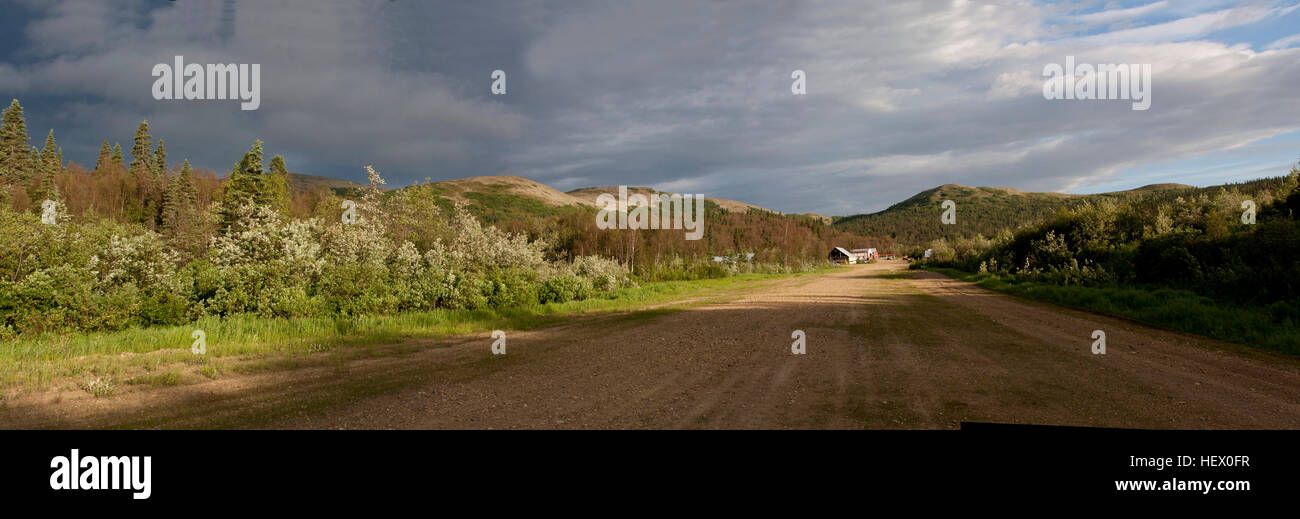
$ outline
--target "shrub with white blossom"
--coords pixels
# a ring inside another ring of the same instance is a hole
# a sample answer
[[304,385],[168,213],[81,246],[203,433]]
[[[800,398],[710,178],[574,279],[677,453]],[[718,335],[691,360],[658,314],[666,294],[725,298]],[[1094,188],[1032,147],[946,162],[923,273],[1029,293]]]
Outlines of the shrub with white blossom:
[[179,324],[203,317],[250,314],[275,317],[378,314],[444,308],[514,307],[575,300],[633,284],[627,268],[611,258],[580,256],[571,261],[547,259],[547,242],[482,224],[461,205],[445,217],[425,200],[402,194],[383,193],[380,173],[367,166],[370,183],[358,201],[356,222],[290,218],[271,206],[246,201],[239,207],[210,206],[204,213],[209,221],[219,215],[229,224],[211,239],[205,253],[183,250],[161,234],[135,226],[105,221],[78,223],[62,218],[53,225],[42,224],[36,215],[0,210],[0,340],[22,334],[80,330],[108,330],[155,324]]

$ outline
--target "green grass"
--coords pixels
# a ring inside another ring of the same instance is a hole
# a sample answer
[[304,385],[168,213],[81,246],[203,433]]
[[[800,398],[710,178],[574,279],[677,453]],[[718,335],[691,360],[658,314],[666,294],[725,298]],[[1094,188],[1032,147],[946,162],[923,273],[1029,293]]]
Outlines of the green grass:
[[981,287],[1026,298],[1105,314],[1257,348],[1300,355],[1300,324],[1284,317],[1278,317],[1270,307],[1233,305],[1219,302],[1186,290],[1126,288],[1103,288],[1055,285],[1009,279],[993,274],[973,274],[950,268],[930,269],[959,280],[973,282]]
[[569,206],[557,207],[548,205],[536,199],[528,197],[506,193],[500,193],[500,187],[486,192],[465,192],[464,197],[478,203],[469,205],[469,211],[487,223],[492,223],[512,218],[543,217],[566,214],[573,212],[588,210],[578,206]]
[[180,373],[174,370],[169,372],[142,375],[131,378],[126,381],[127,384],[136,385],[176,385],[180,383],[181,377]]
[[[12,388],[43,389],[69,382],[98,395],[110,395],[115,383],[162,385],[179,384],[180,374],[139,375],[175,365],[213,380],[230,371],[241,372],[295,368],[305,355],[328,353],[341,363],[359,357],[401,353],[400,344],[409,339],[442,338],[495,330],[524,330],[568,322],[571,318],[638,310],[649,315],[668,310],[644,308],[695,298],[705,300],[741,292],[756,285],[792,275],[748,274],[719,279],[656,282],[606,293],[584,300],[507,309],[445,310],[362,317],[267,318],[249,315],[202,319],[189,325],[132,329],[114,332],[62,335],[0,343],[0,393]],[[206,335],[206,355],[192,354],[193,331],[202,329]],[[377,349],[375,345],[397,346]]]

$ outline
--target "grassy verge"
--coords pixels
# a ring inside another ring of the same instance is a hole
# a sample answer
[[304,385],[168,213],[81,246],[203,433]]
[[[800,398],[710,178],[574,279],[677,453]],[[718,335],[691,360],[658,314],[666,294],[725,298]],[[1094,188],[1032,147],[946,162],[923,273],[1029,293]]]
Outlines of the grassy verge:
[[[0,394],[73,386],[106,397],[123,385],[175,385],[187,379],[215,379],[226,373],[263,369],[286,369],[300,365],[298,359],[307,354],[330,353],[339,363],[358,356],[373,356],[377,345],[399,345],[408,339],[442,338],[496,330],[523,330],[564,323],[575,317],[643,310],[648,306],[673,304],[688,300],[706,300],[737,294],[769,281],[802,275],[750,274],[718,279],[646,283],[638,287],[622,289],[585,300],[507,309],[441,310],[366,317],[269,318],[247,315],[204,319],[188,325],[125,330],[116,332],[67,335],[0,343]],[[207,353],[198,356],[191,352],[194,331],[204,331]]]
[[1212,299],[1186,290],[1063,286],[1011,279],[992,274],[974,274],[950,268],[929,269],[956,279],[972,282],[981,287],[1026,298],[1125,318],[1158,326],[1258,348],[1300,355],[1300,324],[1278,313],[1274,307],[1245,306],[1219,303]]

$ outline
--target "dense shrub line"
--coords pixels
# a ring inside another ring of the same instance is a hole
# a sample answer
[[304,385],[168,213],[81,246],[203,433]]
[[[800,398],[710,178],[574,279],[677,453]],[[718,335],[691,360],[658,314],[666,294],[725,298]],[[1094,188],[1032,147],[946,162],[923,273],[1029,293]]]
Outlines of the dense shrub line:
[[[1278,302],[1300,302],[1300,178],[1300,169],[1296,169],[1274,189],[1253,196],[1225,189],[1212,197],[1205,195],[1160,204],[1140,200],[1120,205],[1111,203],[1089,204],[1059,212],[1054,218],[1038,226],[1012,233],[1008,230],[991,239],[937,240],[926,246],[934,252],[929,264],[956,268],[968,272],[988,272],[1051,284],[1107,287],[1126,286],[1185,289],[1212,298],[1241,303],[1266,305]],[[1242,201],[1249,199],[1257,204],[1256,224],[1242,223]]]
[[614,260],[587,255],[569,261],[545,258],[546,243],[483,226],[469,213],[457,210],[449,219],[433,211],[419,216],[420,238],[389,223],[404,217],[404,198],[381,196],[379,174],[370,169],[372,186],[357,204],[358,220],[354,223],[318,218],[292,219],[270,206],[251,203],[226,211],[220,216],[232,223],[226,231],[213,237],[204,252],[192,256],[175,246],[175,240],[141,226],[102,220],[79,223],[65,219],[54,225],[43,225],[37,216],[0,207],[0,337],[64,331],[116,330],[126,327],[184,323],[208,316],[251,314],[270,317],[344,316],[393,313],[411,310],[497,308],[579,300],[632,283],[625,268]]
[[[968,274],[981,274],[979,281],[994,288],[1025,296],[1129,317],[1181,330],[1293,352],[1300,352],[1300,226],[1300,171],[1298,167],[1269,190],[1251,195],[1225,189],[1213,196],[1203,195],[1171,201],[1137,200],[1123,204],[1087,204],[1061,211],[1048,222],[1013,233],[1007,230],[992,239],[936,240],[930,243],[932,259],[915,264],[919,267],[952,268]],[[1258,208],[1255,224],[1242,223],[1242,201],[1251,199]]]

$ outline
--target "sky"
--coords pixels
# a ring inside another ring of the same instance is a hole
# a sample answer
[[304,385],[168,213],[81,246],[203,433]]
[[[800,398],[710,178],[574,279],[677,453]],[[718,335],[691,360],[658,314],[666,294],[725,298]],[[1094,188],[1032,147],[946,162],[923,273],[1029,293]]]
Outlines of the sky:
[[[155,138],[165,138],[169,158],[225,173],[258,138],[269,155],[283,154],[290,171],[365,181],[364,165],[373,164],[394,188],[420,181],[484,175],[521,175],[562,190],[601,185],[653,186],[662,190],[741,200],[780,211],[844,215],[877,211],[927,188],[952,183],[1083,194],[1166,182],[1211,185],[1286,174],[1300,156],[1300,1],[968,2],[581,0],[496,2],[217,0],[0,0],[0,98],[21,100],[35,145],[53,128],[66,159],[92,166],[103,139],[129,146],[138,122],[147,118]],[[178,54],[188,63],[258,63],[261,68],[261,105],[246,112],[235,101],[157,100],[152,94],[154,64],[171,63]],[[1044,66],[1064,63],[1067,55],[1078,63],[1151,65],[1151,107],[1137,112],[1125,100],[1048,100],[1043,94]],[[806,95],[791,93],[793,70],[805,71]],[[493,70],[506,72],[506,94],[492,94]]]

